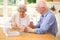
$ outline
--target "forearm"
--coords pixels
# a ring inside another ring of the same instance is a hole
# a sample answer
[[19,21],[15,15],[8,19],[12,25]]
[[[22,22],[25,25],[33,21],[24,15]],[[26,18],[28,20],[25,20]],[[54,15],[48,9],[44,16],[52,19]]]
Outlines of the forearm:
[[34,32],[38,34],[43,34],[47,32],[47,29],[45,28],[35,28]]
[[28,32],[35,33],[35,29],[32,29]]

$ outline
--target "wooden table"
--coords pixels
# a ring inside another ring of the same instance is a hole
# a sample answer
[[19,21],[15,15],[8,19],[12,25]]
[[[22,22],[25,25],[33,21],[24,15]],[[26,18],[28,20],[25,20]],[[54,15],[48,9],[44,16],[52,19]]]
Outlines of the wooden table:
[[4,35],[4,34],[1,28],[0,29],[0,40],[56,40],[56,38],[50,34],[40,34],[28,33],[22,34],[18,36],[9,36],[9,37]]

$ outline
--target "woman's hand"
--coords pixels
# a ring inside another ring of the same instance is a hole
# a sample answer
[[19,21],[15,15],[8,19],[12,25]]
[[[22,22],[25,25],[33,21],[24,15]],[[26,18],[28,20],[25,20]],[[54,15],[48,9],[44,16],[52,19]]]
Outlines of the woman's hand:
[[27,30],[26,26],[23,25],[20,29],[20,32],[27,32]]
[[12,23],[11,27],[12,25],[12,28],[17,29],[17,25],[14,21],[14,23]]

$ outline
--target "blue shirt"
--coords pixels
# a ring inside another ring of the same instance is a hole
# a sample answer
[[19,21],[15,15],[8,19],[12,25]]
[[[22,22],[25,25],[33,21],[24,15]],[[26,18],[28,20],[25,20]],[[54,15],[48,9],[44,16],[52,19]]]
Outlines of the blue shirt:
[[35,33],[42,34],[47,32],[55,36],[56,36],[57,30],[58,32],[57,25],[56,19],[53,13],[48,10],[43,14],[45,15],[41,15],[40,20],[39,19],[37,26],[36,24]]

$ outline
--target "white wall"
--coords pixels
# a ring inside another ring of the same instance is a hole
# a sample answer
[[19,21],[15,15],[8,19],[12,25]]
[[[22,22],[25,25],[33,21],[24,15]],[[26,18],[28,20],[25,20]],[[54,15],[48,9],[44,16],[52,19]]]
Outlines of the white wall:
[[56,10],[58,14],[58,10],[60,10],[60,2],[47,2],[47,6],[50,8],[54,5],[56,9]]
[[54,3],[50,2],[52,3],[47,3],[47,6],[50,8],[54,5],[56,9],[56,14],[55,14],[57,21],[58,26],[58,30],[57,37],[56,36],[57,40],[60,40],[60,13],[58,12],[60,9],[60,3],[58,2],[57,4],[56,2]]

